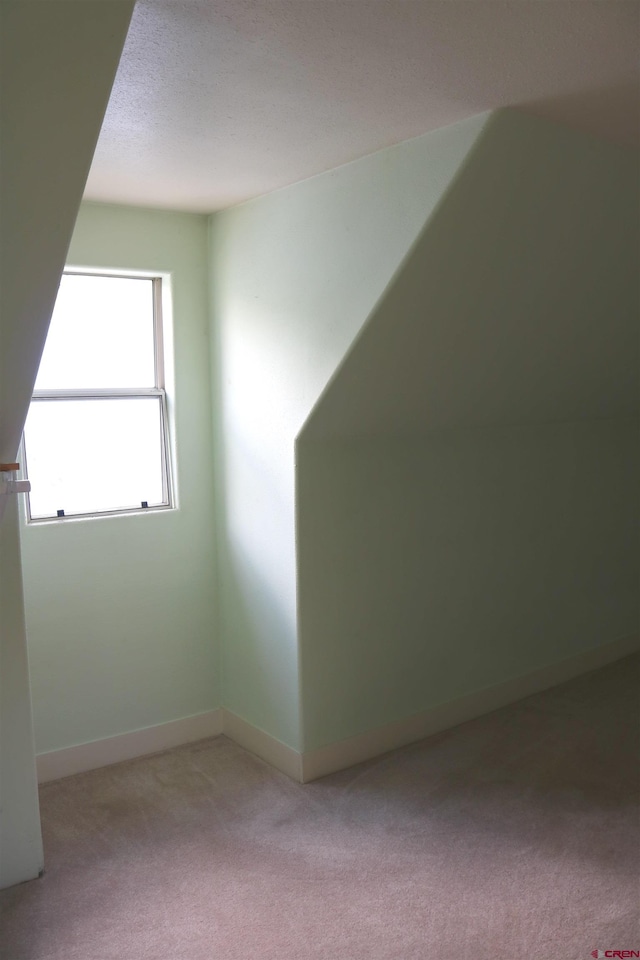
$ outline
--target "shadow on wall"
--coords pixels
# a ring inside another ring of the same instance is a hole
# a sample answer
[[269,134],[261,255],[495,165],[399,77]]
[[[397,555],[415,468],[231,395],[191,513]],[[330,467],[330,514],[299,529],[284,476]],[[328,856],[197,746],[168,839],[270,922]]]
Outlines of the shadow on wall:
[[[640,120],[638,120],[638,84],[636,79],[632,78],[615,85],[590,89],[558,97],[551,97],[517,105],[520,110],[590,133],[602,136],[607,134],[614,143],[626,144],[632,148],[637,148],[640,137]],[[630,118],[636,118],[635,123],[630,123]]]

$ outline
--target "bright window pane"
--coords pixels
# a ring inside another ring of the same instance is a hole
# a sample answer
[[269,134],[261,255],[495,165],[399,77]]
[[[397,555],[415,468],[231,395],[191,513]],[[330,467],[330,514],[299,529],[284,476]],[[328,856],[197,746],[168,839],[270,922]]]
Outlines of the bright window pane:
[[155,386],[153,316],[153,280],[145,278],[126,278],[69,274],[62,278],[35,386],[36,390],[57,389],[143,387]]
[[140,398],[65,400],[41,400],[32,402],[25,430],[28,472],[31,483],[30,506],[32,518],[56,517],[59,509],[66,515],[139,508],[144,500],[151,506],[163,504],[161,402],[157,397]]

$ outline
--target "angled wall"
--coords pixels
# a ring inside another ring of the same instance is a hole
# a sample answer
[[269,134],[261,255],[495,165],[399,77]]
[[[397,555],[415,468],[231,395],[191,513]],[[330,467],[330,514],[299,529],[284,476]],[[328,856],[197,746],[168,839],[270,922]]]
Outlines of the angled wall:
[[220,597],[224,651],[224,703],[228,710],[296,750],[302,746],[299,683],[296,562],[294,438],[376,303],[459,170],[487,120],[485,115],[397,146],[211,217],[211,248],[214,349],[214,380],[220,392],[213,402],[217,417],[218,533],[220,544]]
[[[4,0],[0,5],[1,166],[0,171],[0,461],[13,461],[17,451],[70,237],[132,12],[133,2],[15,2]],[[2,586],[0,598],[0,888],[36,876],[42,867],[42,850],[38,812],[16,505],[11,503],[0,529]]]
[[1,123],[2,165],[0,169],[0,358],[0,460],[12,461],[17,451],[69,242],[134,5],[132,0],[100,0],[86,4],[68,0],[3,0],[1,7],[2,44],[1,73]]
[[305,752],[366,732],[632,636],[637,630],[638,225],[637,157],[509,110],[493,115],[461,171],[301,431],[296,447],[299,619]]

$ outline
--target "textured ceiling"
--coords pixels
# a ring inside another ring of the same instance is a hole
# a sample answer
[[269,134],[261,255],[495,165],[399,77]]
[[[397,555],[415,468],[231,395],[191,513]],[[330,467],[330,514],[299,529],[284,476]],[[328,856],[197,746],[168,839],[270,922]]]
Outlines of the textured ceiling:
[[381,148],[495,107],[518,106],[624,144],[639,144],[639,86],[640,3],[611,0],[443,0],[138,0],[87,186],[86,198],[205,212],[218,209],[322,172]]

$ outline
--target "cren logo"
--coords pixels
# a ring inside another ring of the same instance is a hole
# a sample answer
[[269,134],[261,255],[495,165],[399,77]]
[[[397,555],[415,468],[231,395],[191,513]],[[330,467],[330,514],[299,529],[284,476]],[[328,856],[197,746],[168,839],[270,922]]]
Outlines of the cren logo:
[[591,952],[591,956],[596,960],[600,960],[600,958],[619,958],[619,960],[628,960],[628,958],[640,958],[640,950],[608,950],[604,951],[597,949]]

